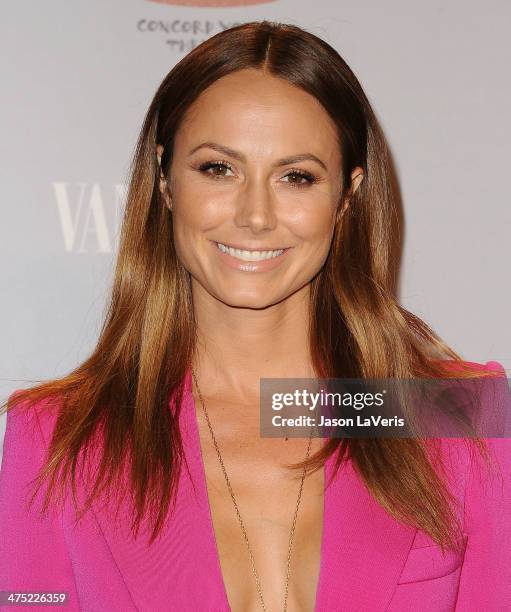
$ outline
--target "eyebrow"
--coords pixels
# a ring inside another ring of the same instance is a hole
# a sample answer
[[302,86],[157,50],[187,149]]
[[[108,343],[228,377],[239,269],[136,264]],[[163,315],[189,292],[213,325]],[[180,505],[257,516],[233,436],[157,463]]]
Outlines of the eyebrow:
[[[208,141],[200,144],[191,149],[188,155],[190,156],[198,150],[202,148],[209,148],[218,151],[218,152],[242,162],[246,162],[246,158],[243,154],[228,147],[217,143]],[[311,153],[303,153],[290,156],[277,160],[274,164],[275,167],[283,166],[307,160],[313,161],[320,165],[326,172],[328,170],[324,162],[317,156]]]

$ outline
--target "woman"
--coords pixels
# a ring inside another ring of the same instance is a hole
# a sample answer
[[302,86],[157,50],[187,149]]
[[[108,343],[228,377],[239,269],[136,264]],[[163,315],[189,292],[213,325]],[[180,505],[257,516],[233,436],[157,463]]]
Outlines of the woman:
[[[391,190],[388,150],[367,98],[349,67],[327,43],[295,26],[258,21],[231,28],[207,40],[178,63],[162,82],[147,112],[135,154],[110,309],[94,353],[70,375],[10,396],[0,492],[0,519],[3,526],[1,590],[68,592],[68,610],[290,610],[294,611],[407,610],[502,610],[511,605],[510,449],[506,439],[467,444],[458,440],[382,439],[264,438],[259,433],[259,386],[261,378],[429,378],[503,376],[499,363],[466,363],[421,321],[398,304],[393,293],[397,213]],[[504,469],[503,489],[474,477],[487,448]],[[29,484],[39,474],[31,508],[25,505]]]

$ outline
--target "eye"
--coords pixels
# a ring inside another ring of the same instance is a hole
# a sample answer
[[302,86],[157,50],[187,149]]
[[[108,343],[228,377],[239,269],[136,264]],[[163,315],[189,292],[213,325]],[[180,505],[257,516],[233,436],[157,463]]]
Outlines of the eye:
[[[216,172],[215,170],[219,170],[221,171],[226,169],[232,171],[232,166],[228,162],[224,161],[217,161],[213,162],[205,162],[198,167],[199,171],[209,175],[215,178],[221,178],[227,176],[221,172]],[[213,172],[208,171],[210,170],[214,170]]]
[[[294,177],[293,181],[288,181],[291,186],[295,187],[300,187],[310,185],[316,182],[316,177],[309,173],[302,170],[293,170],[287,174],[284,178],[290,177]],[[300,182],[296,182],[297,178]]]
[[[225,178],[229,178],[225,173],[226,170],[233,170],[231,165],[229,162],[222,160],[217,161],[209,161],[202,164],[198,167],[198,170],[203,173],[211,176],[216,179]],[[294,187],[303,187],[316,183],[317,179],[314,175],[302,170],[296,169],[290,172],[282,178],[290,177],[293,179],[287,182]]]

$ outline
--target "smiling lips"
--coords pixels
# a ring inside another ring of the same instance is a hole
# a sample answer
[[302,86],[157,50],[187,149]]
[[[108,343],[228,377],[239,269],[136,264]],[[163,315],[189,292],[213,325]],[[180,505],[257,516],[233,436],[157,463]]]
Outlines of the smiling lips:
[[229,267],[244,272],[265,272],[273,269],[280,265],[286,259],[286,254],[290,251],[290,247],[277,249],[245,249],[213,241],[212,244],[223,262]]
[[285,249],[267,250],[245,250],[236,248],[217,242],[216,244],[220,251],[243,261],[256,262],[274,258],[282,255]]

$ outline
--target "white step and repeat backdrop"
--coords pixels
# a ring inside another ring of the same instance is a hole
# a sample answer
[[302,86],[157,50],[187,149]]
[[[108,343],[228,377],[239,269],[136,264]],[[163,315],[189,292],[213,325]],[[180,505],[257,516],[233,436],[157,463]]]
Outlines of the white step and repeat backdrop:
[[[302,25],[332,43],[357,74],[385,129],[398,174],[405,222],[405,239],[400,287],[401,303],[423,318],[469,361],[498,360],[511,369],[510,291],[507,285],[510,256],[511,205],[509,193],[511,125],[510,41],[511,4],[505,0],[431,0],[427,2],[359,0],[270,0],[191,0],[171,1],[129,0],[89,1],[47,0],[43,2],[11,2],[3,5],[1,25],[2,108],[1,169],[1,335],[0,394],[3,398],[30,382],[67,373],[87,355],[95,343],[104,311],[115,252],[130,157],[146,107],[162,78],[182,56],[209,36],[238,23],[263,18]],[[5,428],[5,416],[0,424],[0,442]]]

